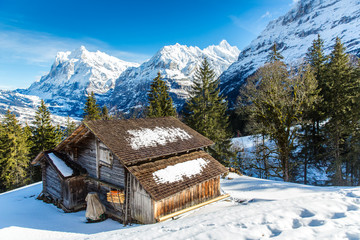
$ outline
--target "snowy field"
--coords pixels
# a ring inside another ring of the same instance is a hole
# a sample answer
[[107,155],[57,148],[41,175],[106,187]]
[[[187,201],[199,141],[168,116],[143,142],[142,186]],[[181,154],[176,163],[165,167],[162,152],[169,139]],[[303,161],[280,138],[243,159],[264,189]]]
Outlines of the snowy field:
[[360,239],[360,187],[317,187],[266,180],[229,174],[230,179],[222,180],[221,184],[224,192],[231,194],[232,198],[217,202],[185,214],[178,219],[150,225],[137,225],[126,227],[119,223],[109,219],[103,222],[89,224],[85,223],[85,212],[71,213],[66,213],[52,205],[35,199],[41,190],[41,184],[36,184],[9,192],[0,195],[0,239],[8,240],[15,239],[105,239],[109,240],[124,239],[271,239]]

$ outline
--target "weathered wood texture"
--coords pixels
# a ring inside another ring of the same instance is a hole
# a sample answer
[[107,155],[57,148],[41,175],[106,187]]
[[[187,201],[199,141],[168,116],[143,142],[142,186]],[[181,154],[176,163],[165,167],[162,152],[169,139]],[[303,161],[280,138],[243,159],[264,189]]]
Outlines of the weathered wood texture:
[[[124,165],[135,164],[140,161],[157,158],[168,155],[185,152],[186,152],[215,144],[210,140],[189,127],[176,118],[172,117],[165,117],[161,118],[155,118],[120,120],[106,120],[86,121],[82,122],[107,146],[111,149],[114,154],[118,156]],[[161,144],[151,147],[145,147],[137,148],[132,146],[129,141],[133,136],[128,130],[140,130],[144,128],[154,129],[155,127],[177,129],[179,129],[190,136],[188,138],[180,139],[177,141],[170,141],[165,144]]]
[[[151,196],[154,201],[159,201],[181,192],[189,188],[190,186],[194,186],[219,176],[228,171],[225,167],[205,152],[201,150],[174,156],[169,156],[155,161],[151,161],[137,165],[129,166],[127,168],[140,182],[144,188]],[[182,178],[182,181],[166,182],[160,182],[154,175],[154,173],[160,170],[165,169],[168,167],[198,159],[200,158],[204,160],[208,163],[202,167],[201,173],[194,175],[196,176]]]
[[55,200],[60,201],[62,198],[62,191],[61,182],[62,182],[60,177],[57,173],[50,165],[46,164],[46,166],[44,170],[45,174],[45,178],[46,186],[45,184],[46,193],[47,193]]
[[47,193],[47,187],[46,189],[47,184],[46,179],[46,168],[48,164],[44,161],[41,161],[40,164],[42,172],[42,176],[43,188],[43,193]]
[[106,214],[110,215],[115,218],[119,220],[123,221],[124,213],[123,215],[124,209],[124,208],[123,204],[114,204],[107,201],[107,193],[112,190],[110,187],[94,181],[89,179],[86,183],[88,192],[97,192],[100,200],[102,204],[106,207]]
[[63,183],[62,187],[63,197],[63,204],[67,209],[72,210],[80,209],[86,202],[85,203],[85,198],[87,194],[87,191],[86,186],[84,181],[85,177],[81,176],[75,176],[77,177],[72,177],[64,180]]
[[[97,178],[96,150],[95,137],[91,132],[90,134],[76,145],[77,151],[77,161],[82,167],[86,169],[90,177]],[[99,168],[99,179],[104,181],[121,187],[125,187],[125,181],[124,168],[121,164],[118,158],[115,155],[113,158],[113,162],[111,166],[100,161]]]
[[184,209],[189,207],[206,201],[216,197],[220,195],[220,176],[209,180],[191,187],[167,198],[154,202],[154,218],[157,219],[162,216]]
[[153,211],[153,206],[151,196],[147,193],[134,176],[130,174],[131,187],[130,200],[130,207],[131,217],[141,223],[147,224],[156,222],[155,221]]

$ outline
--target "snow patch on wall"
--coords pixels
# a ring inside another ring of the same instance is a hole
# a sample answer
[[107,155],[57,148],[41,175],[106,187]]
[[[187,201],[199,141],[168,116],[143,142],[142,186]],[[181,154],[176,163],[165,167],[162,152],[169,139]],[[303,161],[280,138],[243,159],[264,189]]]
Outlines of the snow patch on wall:
[[202,171],[206,166],[209,162],[209,160],[206,160],[202,158],[198,158],[198,159],[188,161],[181,163],[176,164],[157,171],[153,173],[153,177],[156,183],[160,184],[165,183],[171,183],[184,180],[184,177],[190,178],[202,172]]
[[63,160],[59,158],[53,153],[49,153],[48,155],[53,162],[54,164],[57,168],[62,174],[64,177],[68,177],[73,175],[73,170],[69,167],[67,166]]
[[170,127],[157,127],[153,129],[147,128],[143,128],[136,130],[130,130],[126,131],[132,136],[128,140],[132,149],[137,150],[148,147],[155,147],[159,145],[166,145],[167,143],[171,143],[176,142],[180,140],[187,140],[193,137],[186,132],[186,131],[180,128]]

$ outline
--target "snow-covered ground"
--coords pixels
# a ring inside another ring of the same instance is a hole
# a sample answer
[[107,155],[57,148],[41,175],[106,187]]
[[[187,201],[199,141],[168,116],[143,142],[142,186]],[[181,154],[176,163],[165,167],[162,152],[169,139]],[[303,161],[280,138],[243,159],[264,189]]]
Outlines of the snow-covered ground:
[[34,199],[41,190],[41,184],[36,184],[9,192],[0,195],[0,239],[105,239],[109,240],[116,239],[270,239],[360,239],[360,187],[318,187],[273,181],[241,176],[231,173],[228,179],[221,181],[222,188],[226,193],[230,193],[232,198],[211,204],[186,214],[177,219],[150,225],[137,225],[126,227],[115,221],[109,220],[99,223],[85,224],[85,211],[75,213],[64,213],[54,206]]

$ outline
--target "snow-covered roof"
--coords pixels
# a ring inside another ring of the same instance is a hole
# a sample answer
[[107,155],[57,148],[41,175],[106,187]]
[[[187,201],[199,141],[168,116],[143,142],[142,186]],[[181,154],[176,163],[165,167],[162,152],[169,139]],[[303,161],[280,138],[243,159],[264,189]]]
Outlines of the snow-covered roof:
[[129,166],[128,169],[139,181],[143,187],[151,196],[156,202],[187,189],[191,187],[219,176],[228,170],[221,164],[204,151],[201,150],[157,160],[153,162],[147,162],[137,165]]
[[[212,141],[198,133],[177,119],[172,117],[165,117],[161,118],[134,119],[128,120],[109,120],[85,121],[82,127],[88,129],[115,154],[124,165],[129,165],[156,158],[160,158],[175,154],[178,154],[198,149],[212,145]],[[70,136],[70,139],[65,140],[63,145],[61,144],[55,149],[60,151],[64,146],[70,142],[72,137],[76,140],[76,136]],[[78,130],[79,134],[83,131]]]
[[61,178],[66,178],[79,175],[80,174],[85,174],[86,170],[83,168],[77,163],[73,161],[65,154],[55,151],[47,151],[40,153],[37,157],[38,161],[47,161],[52,168],[54,168],[58,174]]
[[137,150],[142,148],[155,147],[159,145],[163,146],[169,143],[177,142],[181,140],[187,140],[193,137],[187,133],[184,129],[177,127],[178,128],[172,127],[156,127],[154,128],[148,128],[132,129],[127,131],[131,136],[127,139],[132,149]]
[[52,161],[56,167],[61,173],[64,177],[68,177],[73,175],[74,172],[73,169],[66,165],[66,164],[63,160],[58,157],[53,153],[49,153],[48,155],[49,157]]
[[171,183],[175,182],[182,181],[186,178],[191,178],[202,172],[202,171],[210,161],[202,158],[196,158],[198,159],[191,160],[173,165],[157,171],[153,173],[153,177],[156,182],[159,183]]

